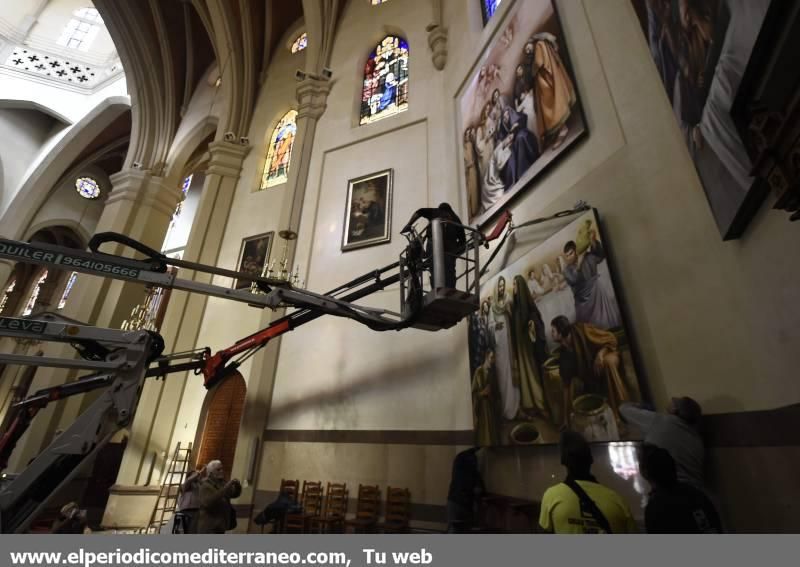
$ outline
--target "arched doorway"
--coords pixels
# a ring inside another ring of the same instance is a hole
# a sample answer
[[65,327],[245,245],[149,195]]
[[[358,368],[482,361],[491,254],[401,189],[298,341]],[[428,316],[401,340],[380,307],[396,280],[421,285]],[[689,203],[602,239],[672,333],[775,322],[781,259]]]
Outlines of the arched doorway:
[[246,384],[242,375],[236,372],[207,394],[202,428],[196,462],[201,465],[206,464],[212,460],[220,460],[223,464],[226,476],[230,475],[234,460],[239,429],[244,407],[246,392]]

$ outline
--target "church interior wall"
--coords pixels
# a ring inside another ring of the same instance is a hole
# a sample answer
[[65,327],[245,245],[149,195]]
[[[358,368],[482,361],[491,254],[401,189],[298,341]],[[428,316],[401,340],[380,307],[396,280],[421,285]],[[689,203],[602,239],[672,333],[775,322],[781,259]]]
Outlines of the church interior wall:
[[[288,109],[296,108],[294,70],[303,67],[304,54],[291,54],[281,42],[272,60],[259,91],[248,135],[252,148],[244,160],[228,218],[223,220],[226,226],[216,265],[231,270],[236,269],[243,239],[268,232],[275,232],[271,248],[271,259],[281,259],[282,243],[277,236],[281,211],[287,191],[287,183],[258,191],[266,157],[267,146],[275,126]],[[212,298],[208,298],[200,329],[199,342],[214,349],[223,348],[234,341],[267,325],[271,314],[242,304]],[[197,442],[196,433],[201,427],[202,409],[207,393],[197,382],[196,387],[185,388],[179,399],[172,397],[159,401],[166,407],[174,407],[177,414],[176,427],[171,442]],[[247,361],[240,370],[248,385],[248,396],[253,382],[262,378],[252,371],[252,361]],[[240,445],[237,451],[237,458],[248,451],[250,439],[240,434]],[[220,285],[233,285],[231,278],[215,277],[214,282]],[[194,119],[200,118],[202,105],[198,104]]]
[[[31,234],[45,226],[68,226],[82,236],[93,235],[103,209],[105,200],[111,189],[111,182],[106,172],[97,166],[89,165],[76,172],[74,176],[70,176],[63,178],[46,199],[30,224],[28,231]],[[101,198],[91,200],[81,197],[77,192],[75,186],[75,179],[86,175],[96,180],[101,189]]]
[[[297,259],[310,290],[322,292],[362,274],[396,261],[406,242],[398,233],[416,208],[456,199],[456,188],[440,177],[444,151],[439,136],[446,126],[441,96],[442,80],[433,67],[427,45],[425,26],[433,16],[431,2],[420,0],[371,7],[367,2],[349,2],[341,17],[330,64],[334,73],[326,110],[317,125],[299,231]],[[468,376],[466,359],[456,355],[464,338],[460,328],[433,334],[418,330],[379,333],[347,320],[327,316],[282,337],[266,439],[287,431],[307,437],[304,442],[265,442],[257,485],[256,506],[277,488],[283,477],[348,483],[354,496],[359,483],[408,486],[416,505],[434,506],[436,519],[442,519],[438,506],[446,500],[447,481],[456,445],[429,440],[426,431],[462,431],[471,428],[469,393],[453,376]],[[364,63],[379,41],[389,34],[402,36],[409,44],[409,108],[404,112],[364,126],[358,126]],[[348,180],[390,168],[394,171],[390,243],[341,252]],[[346,441],[364,431],[375,433],[394,432],[409,439],[399,444]],[[373,294],[362,303],[398,311],[399,291],[394,289]],[[327,443],[324,436],[331,431],[339,432],[342,442]]]
[[[598,209],[628,329],[634,341],[645,392],[659,410],[672,396],[691,395],[711,414],[770,410],[800,401],[792,345],[800,344],[799,311],[789,283],[800,277],[800,265],[787,260],[796,240],[796,228],[763,205],[740,240],[722,242],[629,0],[556,0],[589,135],[510,204],[517,223],[566,209],[583,199]],[[443,1],[443,25],[449,29],[447,65],[442,72],[434,69],[424,27],[433,20],[432,0],[395,0],[374,8],[367,1],[345,3],[329,67],[334,71],[326,110],[317,125],[307,179],[295,261],[308,289],[318,293],[396,260],[405,242],[398,232],[415,209],[448,201],[466,219],[459,125],[456,120],[459,92],[478,67],[482,50],[502,29],[513,0],[506,0],[484,28],[476,0]],[[269,415],[265,432],[243,423],[238,440],[236,475],[248,467],[251,447],[261,447],[255,475],[244,494],[256,508],[272,500],[282,478],[347,482],[353,494],[359,483],[410,487],[413,501],[431,519],[443,520],[452,456],[472,441],[466,322],[434,334],[418,330],[378,333],[351,321],[327,316],[288,334],[240,369],[248,385],[248,404]],[[217,266],[236,270],[242,239],[273,230],[271,260],[280,260],[284,243],[278,237],[296,180],[258,192],[271,130],[289,108],[297,108],[295,70],[304,68],[304,53],[291,54],[281,40],[259,92],[248,135],[252,148],[245,160],[225,225]],[[710,446],[713,488],[734,531],[766,525],[777,530],[796,525],[797,511],[739,496],[741,483],[764,485],[767,474],[771,503],[796,493],[791,472],[797,451],[765,442],[761,446]],[[388,33],[401,35],[410,45],[409,110],[366,126],[357,126],[364,61],[377,42]],[[393,169],[392,242],[342,253],[341,244],[348,180],[389,168]],[[489,449],[480,461],[490,491],[538,501],[544,489],[564,475],[555,446]],[[209,297],[202,316],[198,344],[216,350],[267,325],[272,313]],[[106,515],[131,526],[152,509],[152,486],[167,455],[163,448],[142,447],[137,471],[127,474],[139,487],[120,487]],[[634,467],[631,442],[594,445],[597,478],[623,494],[639,520],[646,485]],[[189,386],[158,397],[159,410],[175,416],[169,442],[195,441],[206,393],[195,376]],[[173,144],[173,159],[210,118],[225,115],[215,87],[204,79],[187,108]],[[96,205],[81,209],[67,179],[29,226],[65,219],[92,233],[101,213]],[[487,279],[519,258],[561,226],[558,222],[518,232],[492,267]],[[366,304],[398,310],[398,290],[375,293]],[[41,123],[26,134],[30,156],[51,132]],[[215,284],[231,285],[230,278],[215,277]],[[3,171],[8,175],[9,160],[2,154]],[[0,109],[0,139],[6,121]]]
[[[91,5],[82,0],[50,0],[39,15],[36,24],[31,28],[30,32],[33,40],[55,42],[60,37],[66,23],[70,21],[77,10]],[[103,60],[115,52],[114,44],[105,26],[100,26],[88,52],[93,59]],[[80,54],[85,56],[86,52],[81,51]]]
[[[615,0],[601,5],[589,2],[557,2],[590,136],[511,204],[518,222],[571,207],[583,199],[599,210],[629,328],[637,347],[645,387],[656,407],[663,408],[671,395],[692,395],[711,413],[771,409],[800,400],[789,344],[800,342],[786,282],[797,280],[798,267],[775,257],[792,246],[791,226],[764,206],[740,241],[722,242],[654,69],[633,10],[626,0]],[[366,127],[351,128],[354,88],[347,89],[348,69],[368,47],[358,45],[357,26],[381,27],[381,20],[358,3],[351,3],[343,17],[333,54],[332,69],[346,76],[334,84],[315,139],[299,248],[313,290],[315,275],[340,270],[343,280],[373,266],[380,247],[344,254],[337,252],[341,229],[329,196],[330,186],[344,195],[344,178],[378,169],[383,157],[399,170],[395,183],[395,215],[405,200],[409,210],[448,198],[464,213],[458,133],[454,118],[459,90],[492,34],[497,33],[512,2],[505,3],[485,30],[465,3],[445,2],[445,24],[450,28],[448,65],[442,73],[434,72],[419,22],[429,20],[428,3],[417,2],[391,17],[392,26],[409,31],[411,84],[409,111]],[[322,430],[470,428],[465,324],[417,343],[414,330],[395,336],[375,333],[329,317],[283,338],[268,429],[318,431]],[[554,448],[492,450],[483,466],[491,487],[513,496],[535,499],[562,471]],[[626,495],[634,510],[639,510],[643,482],[638,474],[614,472],[608,446],[597,445],[599,476]],[[514,261],[558,228],[558,224],[519,232],[492,270],[493,274]],[[322,442],[284,445],[280,454],[303,455],[308,462],[323,458],[340,446]],[[259,489],[275,490],[281,477],[293,478],[294,457],[277,460],[260,480]],[[445,144],[409,145],[402,132],[415,130],[414,120],[424,118],[428,132],[445,132]],[[420,169],[427,161],[427,192],[406,186],[399,172],[410,154]],[[383,445],[353,445],[359,464],[384,453]],[[383,383],[367,395],[352,387],[361,376]],[[446,487],[450,466],[438,469],[437,483]],[[407,346],[424,368],[409,367]],[[305,355],[310,345],[322,356],[318,362]],[[383,306],[392,304],[387,292],[374,301]],[[437,399],[437,412],[424,411],[431,398]],[[352,477],[369,469],[350,466]],[[367,167],[361,146],[370,147]],[[267,443],[265,460],[276,446]],[[741,508],[730,513],[739,518],[745,515]]]

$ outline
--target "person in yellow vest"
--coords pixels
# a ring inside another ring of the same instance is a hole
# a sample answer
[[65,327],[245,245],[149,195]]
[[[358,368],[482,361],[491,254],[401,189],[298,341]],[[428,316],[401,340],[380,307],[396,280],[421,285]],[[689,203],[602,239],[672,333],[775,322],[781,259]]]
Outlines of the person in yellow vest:
[[539,524],[545,532],[564,534],[637,533],[637,529],[629,507],[618,493],[598,483],[590,471],[593,460],[589,444],[580,434],[572,431],[564,431],[560,438],[561,463],[568,469],[565,481],[549,488],[543,495]]

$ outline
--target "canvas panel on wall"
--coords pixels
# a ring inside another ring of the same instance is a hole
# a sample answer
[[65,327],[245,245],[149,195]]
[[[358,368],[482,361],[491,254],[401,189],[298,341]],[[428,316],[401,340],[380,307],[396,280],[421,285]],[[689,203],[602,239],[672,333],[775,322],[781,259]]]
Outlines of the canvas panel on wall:
[[552,0],[525,0],[515,4],[484,51],[473,73],[457,97],[459,133],[462,150],[464,181],[469,223],[482,225],[580,139],[587,130],[561,28]]
[[595,212],[589,210],[483,285],[479,312],[470,316],[469,333],[471,385],[476,443],[481,446],[552,443],[558,442],[560,427],[566,426],[582,433],[591,441],[609,441],[629,438],[618,412],[619,405],[626,401],[641,402],[641,389],[631,354],[631,347],[621,314]]
[[730,113],[730,111],[771,0],[632,0],[668,98],[701,181],[716,222],[724,239],[738,238],[763,199],[763,190],[750,175],[752,166]]

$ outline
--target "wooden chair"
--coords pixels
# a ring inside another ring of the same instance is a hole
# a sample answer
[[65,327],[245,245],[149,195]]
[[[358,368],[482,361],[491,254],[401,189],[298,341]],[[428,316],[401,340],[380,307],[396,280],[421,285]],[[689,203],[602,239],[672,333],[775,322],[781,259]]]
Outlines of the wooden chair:
[[316,518],[312,518],[309,523],[310,532],[323,533],[340,533],[344,531],[344,523],[347,510],[349,493],[345,483],[329,483],[327,485],[322,514]]
[[[283,493],[290,497],[294,504],[296,504],[298,500],[299,485],[299,480],[282,479],[280,484],[279,493]],[[283,533],[286,528],[286,516],[275,527],[275,533]]]
[[298,480],[282,479],[280,487],[278,492],[284,493],[288,495],[292,498],[294,502],[297,502],[300,485]]
[[295,513],[289,513],[286,515],[285,528],[285,533],[307,533],[312,521],[320,517],[323,497],[321,481],[314,482],[304,481],[300,503],[302,507],[302,511]]
[[384,533],[410,533],[410,492],[408,489],[387,487],[384,522],[378,524],[378,529]]
[[355,533],[374,533],[376,528],[377,522],[380,512],[380,490],[378,486],[360,485],[359,486],[356,514],[354,519],[345,521],[346,528],[352,528]]

